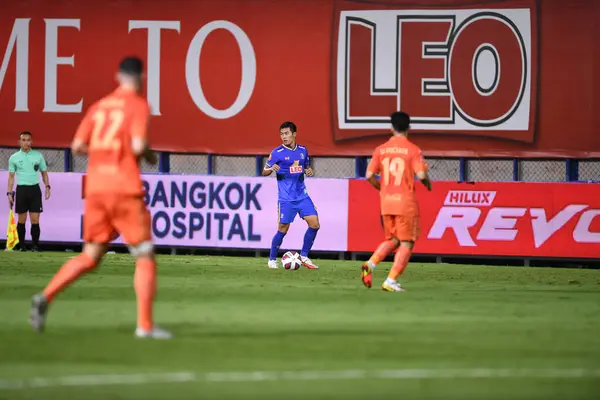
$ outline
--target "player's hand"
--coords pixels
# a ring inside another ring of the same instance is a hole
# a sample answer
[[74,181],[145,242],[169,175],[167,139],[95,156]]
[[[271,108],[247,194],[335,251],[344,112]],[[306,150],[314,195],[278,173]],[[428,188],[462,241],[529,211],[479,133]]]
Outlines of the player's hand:
[[48,200],[50,198],[51,194],[50,188],[47,186],[46,185],[45,192],[45,200]]
[[14,199],[12,194],[10,193],[7,195],[8,197],[9,206],[12,210],[14,203]]
[[431,191],[432,189],[432,184],[430,180],[428,179],[427,179],[423,180],[423,182],[424,186],[429,190],[427,191]]
[[276,172],[280,170],[280,166],[278,164],[274,164],[271,168],[272,171]]
[[310,177],[313,177],[314,176],[314,172],[311,167],[307,167],[305,170],[305,174]]
[[142,155],[145,161],[151,165],[156,165],[158,162],[158,157],[157,153],[150,149],[146,149],[146,150]]

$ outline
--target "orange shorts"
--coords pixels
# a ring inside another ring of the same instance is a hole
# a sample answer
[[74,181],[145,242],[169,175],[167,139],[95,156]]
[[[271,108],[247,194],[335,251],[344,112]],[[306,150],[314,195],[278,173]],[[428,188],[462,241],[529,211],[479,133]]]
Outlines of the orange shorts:
[[394,237],[401,241],[411,241],[415,242],[420,234],[419,216],[389,215],[383,215],[382,217],[385,237],[387,241]]
[[117,232],[122,235],[126,244],[134,246],[147,241],[151,241],[151,217],[141,197],[110,194],[94,194],[87,197],[85,202],[83,222],[83,237],[85,242],[98,243],[107,243],[115,238]]

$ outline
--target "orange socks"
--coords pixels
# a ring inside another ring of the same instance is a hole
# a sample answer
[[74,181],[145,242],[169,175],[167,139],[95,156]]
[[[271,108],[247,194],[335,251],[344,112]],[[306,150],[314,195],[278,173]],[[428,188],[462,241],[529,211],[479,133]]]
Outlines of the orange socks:
[[67,261],[55,275],[43,291],[43,293],[47,299],[48,302],[51,302],[55,295],[61,291],[74,281],[81,275],[94,269],[96,265],[93,259],[85,254],[83,253]]
[[390,254],[397,246],[396,242],[393,240],[388,240],[381,243],[377,250],[373,254],[369,260],[369,263],[372,268],[378,264]]
[[412,253],[412,250],[401,246],[397,252],[394,259],[394,263],[389,273],[388,278],[389,278],[395,281],[401,275],[405,269],[409,261],[410,257]]
[[152,329],[153,325],[153,317],[152,315],[153,303],[156,290],[156,263],[154,259],[146,258],[140,258],[136,260],[136,266],[134,280],[134,284],[137,300],[137,311],[138,315],[137,323],[137,327],[147,331]]

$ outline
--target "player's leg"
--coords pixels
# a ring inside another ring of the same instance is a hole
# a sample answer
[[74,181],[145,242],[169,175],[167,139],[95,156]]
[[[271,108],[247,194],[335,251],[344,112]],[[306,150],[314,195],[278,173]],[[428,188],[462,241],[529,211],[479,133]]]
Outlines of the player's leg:
[[43,210],[42,203],[42,194],[39,186],[34,186],[32,189],[32,195],[30,205],[29,214],[31,225],[30,229],[32,240],[32,251],[39,251],[40,228],[39,224],[40,220],[40,214]]
[[278,226],[277,231],[273,237],[271,245],[269,259],[268,263],[268,267],[272,269],[278,269],[277,258],[278,252],[282,244],[283,240],[287,233],[291,224],[289,223],[278,222]]
[[400,246],[395,256],[393,265],[386,279],[382,285],[382,290],[386,291],[397,292],[405,291],[398,282],[397,279],[404,271],[409,261],[414,245],[414,241],[401,241]]
[[393,265],[387,277],[381,288],[386,291],[400,292],[404,290],[397,281],[398,277],[404,272],[412,254],[413,246],[419,235],[419,221],[418,217],[404,216],[396,216],[396,227],[397,237],[400,241],[400,246],[395,256]]
[[311,199],[308,197],[299,201],[297,206],[299,215],[307,222],[307,230],[304,237],[303,246],[301,252],[301,261],[304,266],[310,269],[318,269],[318,266],[313,263],[308,256],[310,251],[312,248],[320,226],[318,214],[315,206]]
[[385,241],[382,242],[375,251],[367,262],[367,263],[371,269],[375,269],[377,265],[399,246],[399,242],[396,237],[396,229],[395,220],[394,216],[390,215],[385,215],[381,217],[383,225]]
[[399,243],[395,236],[395,225],[394,216],[386,215],[381,217],[384,229],[384,233],[385,241],[380,244],[368,261],[361,266],[361,278],[364,285],[369,288],[372,287],[372,274],[378,264],[383,260],[398,247]]
[[31,225],[30,230],[32,240],[32,244],[31,251],[39,251],[40,228],[39,222],[40,222],[40,212],[29,212],[30,221]]
[[42,292],[49,303],[52,302],[56,295],[64,289],[81,275],[94,269],[100,262],[106,250],[106,244],[102,243],[86,242],[81,253],[65,262],[61,268],[51,280]]
[[137,320],[135,333],[137,337],[143,338],[166,339],[172,338],[172,334],[169,332],[156,326],[154,322],[153,311],[157,288],[157,265],[152,242],[148,240],[135,245],[129,245],[130,252],[135,258],[134,290],[136,294],[137,306]]
[[18,213],[17,224],[17,232],[19,240],[19,250],[24,251],[28,250],[27,249],[25,242],[26,238],[26,228],[27,216],[27,212],[20,212],[22,213]]
[[27,214],[29,210],[29,200],[27,196],[27,191],[25,186],[18,186],[17,184],[15,199],[15,212],[17,215],[17,231],[19,242],[19,250],[24,251],[26,250],[25,242],[26,228]]
[[134,289],[136,294],[137,306],[137,319],[135,335],[141,338],[168,339],[173,338],[171,333],[158,327],[154,324],[153,309],[157,287],[157,266],[151,232],[151,217],[141,198],[133,197],[125,197],[118,200],[115,204],[115,217],[111,220],[117,231],[122,234],[131,254],[135,259]]
[[101,199],[95,198],[87,198],[84,208],[84,221],[83,226],[85,243],[81,254],[68,260],[55,275],[41,293],[33,297],[30,318],[31,325],[35,330],[40,331],[44,330],[45,318],[48,305],[54,300],[55,296],[82,275],[94,269],[99,263],[106,249],[106,245],[113,231],[106,208]]
[[105,245],[101,243],[85,243],[81,254],[68,260],[59,270],[54,276],[42,292],[33,297],[30,315],[30,323],[35,330],[39,332],[43,332],[48,307],[58,293],[62,291],[83,274],[93,270],[99,263],[106,249]]
[[268,264],[269,269],[278,269],[277,258],[278,252],[285,236],[289,229],[291,223],[295,218],[296,213],[293,206],[292,202],[278,202],[278,228],[272,240]]

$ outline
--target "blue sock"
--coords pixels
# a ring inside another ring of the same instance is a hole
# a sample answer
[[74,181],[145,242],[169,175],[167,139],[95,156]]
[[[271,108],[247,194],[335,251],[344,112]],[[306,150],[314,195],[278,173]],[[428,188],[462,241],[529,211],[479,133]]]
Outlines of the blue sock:
[[308,257],[308,253],[309,253],[312,247],[318,231],[318,229],[313,229],[315,228],[308,227],[308,228],[305,234],[304,239],[303,247],[301,251],[301,256],[306,257]]
[[281,245],[286,234],[278,230],[276,234],[274,236],[272,240],[272,243],[270,251],[270,255],[269,259],[272,260],[276,260],[278,251]]

